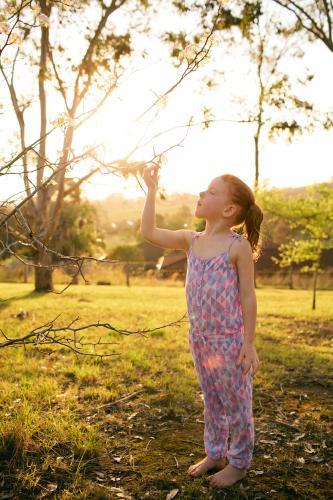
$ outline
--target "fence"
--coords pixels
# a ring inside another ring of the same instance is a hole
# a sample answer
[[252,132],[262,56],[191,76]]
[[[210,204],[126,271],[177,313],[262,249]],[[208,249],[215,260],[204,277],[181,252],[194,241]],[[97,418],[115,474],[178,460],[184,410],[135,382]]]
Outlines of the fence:
[[[88,284],[106,285],[145,286],[161,285],[172,286],[184,286],[186,275],[185,269],[156,269],[154,262],[118,262],[113,264],[100,262],[86,261],[83,265],[83,272]],[[294,270],[292,274],[288,270],[282,269],[274,271],[256,270],[256,284],[257,288],[268,286],[279,288],[312,289],[313,284],[313,273],[302,273]],[[25,266],[16,260],[9,259],[0,263],[0,282],[9,282],[34,283],[34,272],[32,267]],[[318,274],[317,289],[328,290],[333,290],[333,268],[328,268]],[[74,267],[67,266],[66,268],[58,268],[54,270],[53,279],[55,284],[68,284],[75,271]],[[83,278],[79,275],[77,280],[78,284],[84,284]]]

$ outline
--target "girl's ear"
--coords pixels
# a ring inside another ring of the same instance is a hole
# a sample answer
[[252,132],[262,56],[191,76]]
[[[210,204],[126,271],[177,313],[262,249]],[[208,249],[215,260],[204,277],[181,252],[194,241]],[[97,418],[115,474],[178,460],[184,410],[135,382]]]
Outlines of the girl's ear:
[[233,204],[231,204],[229,205],[223,209],[223,214],[224,214],[229,217],[232,216],[234,216],[237,212],[237,206]]

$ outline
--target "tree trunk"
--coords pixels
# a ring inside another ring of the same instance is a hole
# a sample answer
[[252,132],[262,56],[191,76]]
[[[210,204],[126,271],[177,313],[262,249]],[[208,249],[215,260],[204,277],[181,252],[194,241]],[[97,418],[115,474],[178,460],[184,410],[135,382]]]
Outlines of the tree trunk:
[[294,289],[293,282],[293,268],[294,267],[290,266],[289,271],[289,289]]
[[255,193],[257,192],[259,180],[259,138],[260,130],[258,126],[258,131],[256,135],[254,136],[255,150],[255,170],[254,189]]
[[29,267],[28,265],[24,265],[23,274],[23,281],[24,283],[28,283],[29,271]]
[[128,263],[126,263],[123,268],[124,272],[125,272],[126,280],[126,286],[129,287],[130,285],[130,267]]
[[262,74],[264,48],[263,44],[263,40],[261,40],[258,57],[257,66],[257,73],[259,85],[258,104],[258,112],[256,118],[256,122],[257,126],[256,131],[254,136],[255,150],[255,166],[254,189],[254,193],[256,196],[257,192],[259,183],[260,155],[260,138],[262,126],[264,125],[263,116],[265,96],[265,91],[263,83]]
[[73,285],[77,285],[79,282],[78,275],[77,272],[74,276],[74,278],[73,276],[71,282]]
[[[35,291],[39,292],[54,291],[53,282],[53,270],[51,267],[50,269],[42,267],[35,267]],[[38,254],[37,259],[37,263],[44,265],[51,265],[51,256],[47,253],[42,251],[42,252]]]
[[316,308],[316,290],[317,284],[318,270],[316,270],[314,271],[313,288],[313,295],[312,310],[315,310]]

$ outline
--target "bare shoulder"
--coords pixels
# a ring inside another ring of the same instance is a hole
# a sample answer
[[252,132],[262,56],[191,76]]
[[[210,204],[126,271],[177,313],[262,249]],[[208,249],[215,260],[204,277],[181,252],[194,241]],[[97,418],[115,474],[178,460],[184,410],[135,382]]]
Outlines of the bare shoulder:
[[194,230],[181,230],[183,231],[183,235],[185,242],[186,246],[185,250],[188,251],[191,244],[191,242],[193,238],[196,233],[196,231]]
[[252,249],[250,243],[247,238],[242,235],[235,233],[235,241],[232,245],[230,251],[230,258],[234,265],[237,265],[240,261],[245,262],[249,262],[253,260]]

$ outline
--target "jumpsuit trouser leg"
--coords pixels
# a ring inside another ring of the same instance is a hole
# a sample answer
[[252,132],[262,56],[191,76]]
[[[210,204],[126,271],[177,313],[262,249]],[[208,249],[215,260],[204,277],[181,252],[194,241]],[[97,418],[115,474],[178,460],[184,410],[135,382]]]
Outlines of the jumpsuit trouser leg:
[[[242,369],[242,364],[237,365],[236,362],[244,339],[242,333],[230,334],[217,333],[211,334],[189,332],[189,343],[200,385],[204,398],[204,443],[206,455],[215,460],[226,456],[230,464],[238,468],[249,468],[252,460],[254,445],[254,423],[252,409],[252,400],[253,378],[251,371],[244,375]],[[228,447],[228,437],[231,441]]]

